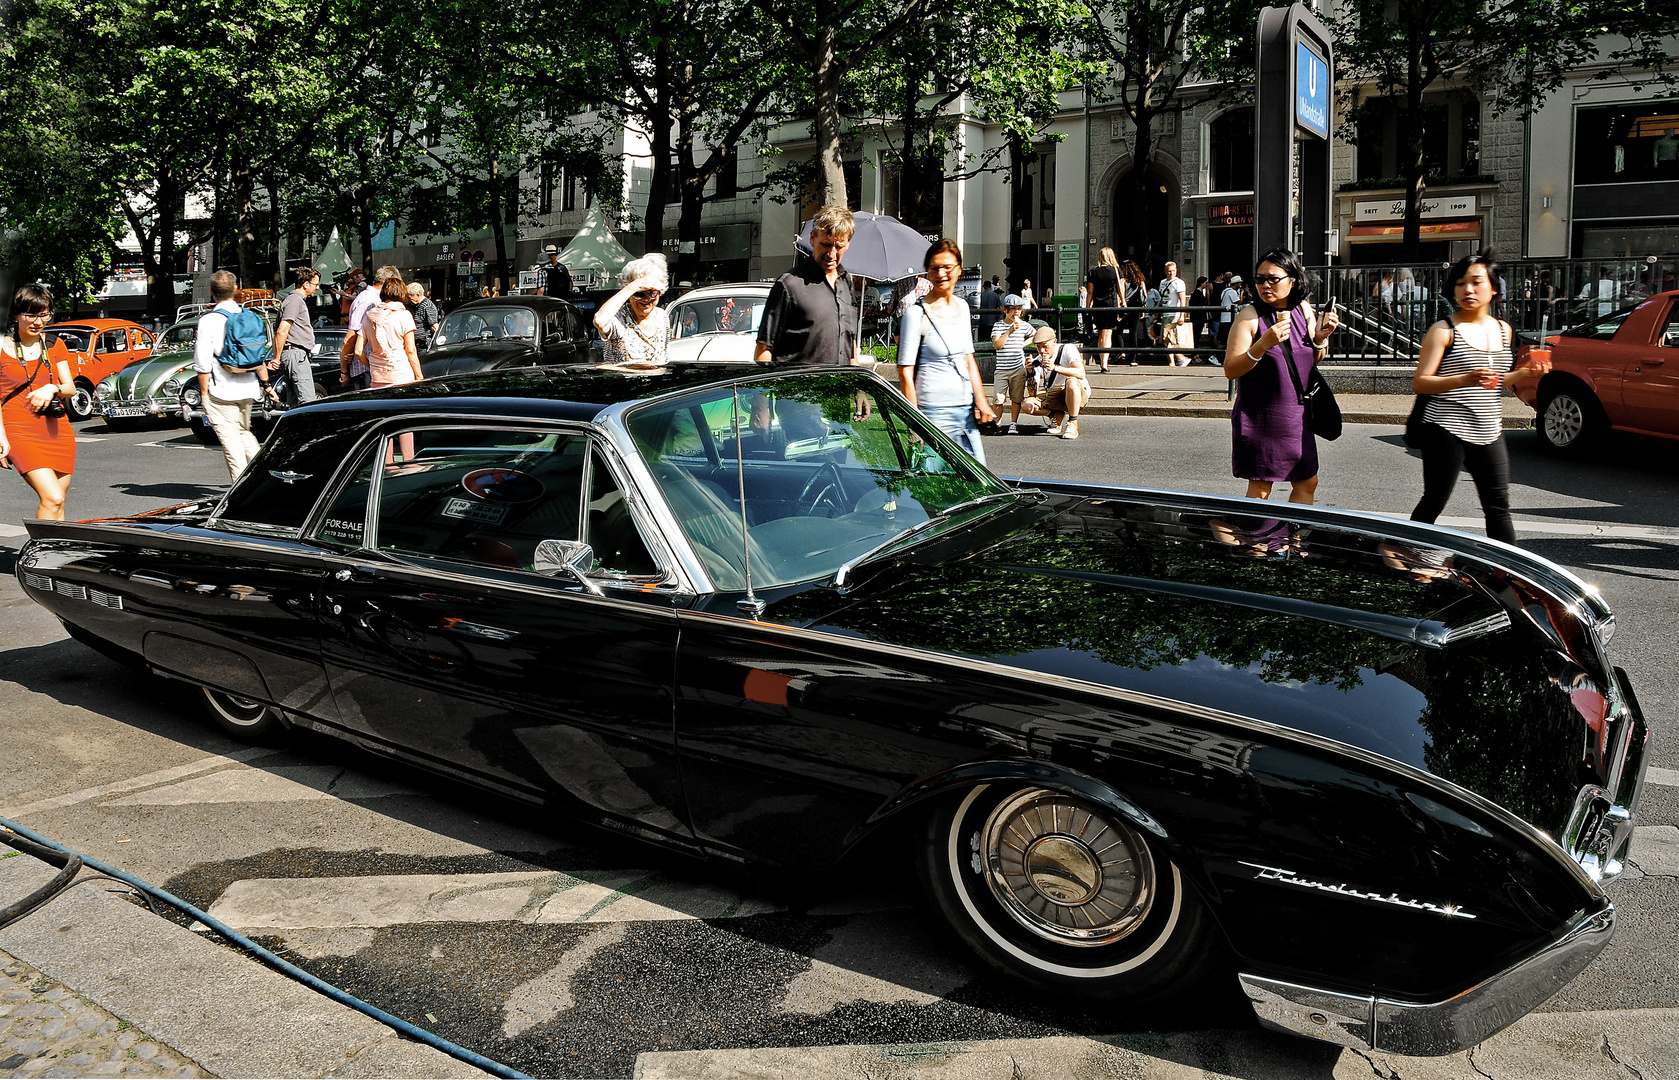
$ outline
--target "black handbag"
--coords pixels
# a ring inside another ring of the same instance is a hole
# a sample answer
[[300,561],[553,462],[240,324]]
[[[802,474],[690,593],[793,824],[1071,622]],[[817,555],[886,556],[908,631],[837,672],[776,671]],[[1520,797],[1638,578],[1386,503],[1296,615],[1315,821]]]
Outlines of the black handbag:
[[1424,416],[1427,395],[1418,394],[1405,422],[1402,440],[1405,446],[1412,449],[1421,449],[1422,439],[1421,429],[1424,422]]
[[1314,362],[1306,386],[1302,386],[1293,358],[1291,342],[1283,341],[1287,367],[1296,390],[1298,400],[1315,435],[1329,441],[1337,440],[1344,430],[1342,413],[1331,388]]

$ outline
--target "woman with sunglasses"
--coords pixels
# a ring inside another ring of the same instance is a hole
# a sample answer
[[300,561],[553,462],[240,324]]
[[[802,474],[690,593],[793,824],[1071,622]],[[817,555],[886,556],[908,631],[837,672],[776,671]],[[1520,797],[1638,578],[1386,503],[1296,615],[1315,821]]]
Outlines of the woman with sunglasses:
[[604,366],[630,370],[647,370],[665,365],[670,331],[668,312],[658,304],[668,285],[667,261],[662,254],[655,253],[627,263],[620,272],[621,289],[600,305],[594,316],[594,324],[605,344]]
[[75,394],[66,345],[55,339],[49,347],[42,333],[52,318],[53,295],[43,286],[26,283],[15,290],[10,309],[13,334],[0,337],[0,467],[14,469],[38,495],[37,518],[63,521],[67,489],[75,468],[76,453],[73,429],[60,401]]
[[1242,309],[1233,319],[1224,364],[1225,375],[1239,384],[1232,414],[1233,442],[1233,475],[1247,480],[1248,498],[1269,499],[1275,482],[1290,482],[1289,502],[1314,503],[1319,470],[1315,436],[1300,400],[1300,389],[1307,385],[1313,366],[1327,354],[1327,343],[1339,320],[1333,310],[1319,320],[1310,303],[1310,280],[1293,252],[1279,249],[1267,253],[1259,262],[1254,279],[1258,301]]

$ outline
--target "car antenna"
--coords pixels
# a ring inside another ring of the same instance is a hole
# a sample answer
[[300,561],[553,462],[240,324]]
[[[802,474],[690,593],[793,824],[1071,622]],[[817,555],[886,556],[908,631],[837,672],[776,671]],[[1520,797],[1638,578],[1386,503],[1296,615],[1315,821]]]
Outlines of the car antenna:
[[733,431],[737,465],[737,488],[742,534],[744,571],[746,590],[746,596],[737,602],[737,607],[742,613],[755,620],[762,616],[766,604],[755,596],[751,576],[750,551],[744,482],[743,452],[740,425],[740,406],[739,387],[732,388],[733,398]]

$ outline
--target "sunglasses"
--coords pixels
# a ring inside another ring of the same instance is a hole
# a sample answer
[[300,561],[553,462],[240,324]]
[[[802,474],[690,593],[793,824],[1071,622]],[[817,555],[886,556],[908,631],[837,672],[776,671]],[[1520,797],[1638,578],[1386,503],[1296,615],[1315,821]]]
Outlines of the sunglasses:
[[652,289],[638,291],[634,294],[634,298],[641,300],[657,300],[662,294],[660,290]]
[[1263,285],[1275,285],[1290,279],[1290,275],[1260,275],[1253,279],[1256,284]]

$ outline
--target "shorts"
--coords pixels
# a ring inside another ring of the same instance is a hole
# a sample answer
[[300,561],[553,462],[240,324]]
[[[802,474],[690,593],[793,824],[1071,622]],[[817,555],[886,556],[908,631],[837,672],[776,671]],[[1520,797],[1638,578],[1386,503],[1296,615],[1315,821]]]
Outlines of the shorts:
[[996,404],[1001,405],[1007,403],[1019,404],[1024,401],[1026,395],[1027,369],[1023,366],[1010,372],[997,372],[994,376],[994,386]]
[[[1064,383],[1053,387],[1041,396],[1041,406],[1046,414],[1067,413],[1067,403],[1068,384]],[[1087,381],[1075,380],[1070,384],[1077,387],[1077,405],[1081,411],[1090,398],[1090,391]]]

